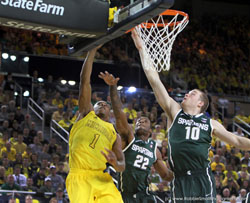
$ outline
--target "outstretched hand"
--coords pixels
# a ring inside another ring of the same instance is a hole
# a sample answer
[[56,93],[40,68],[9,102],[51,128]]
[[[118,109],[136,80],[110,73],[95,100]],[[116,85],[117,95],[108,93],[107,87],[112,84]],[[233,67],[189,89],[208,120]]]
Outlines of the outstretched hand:
[[110,86],[115,85],[117,85],[117,83],[120,79],[121,78],[116,78],[111,74],[106,71],[104,72],[106,73],[100,72],[101,73],[97,76],[100,78],[104,80],[106,84]]
[[105,152],[101,151],[101,152],[106,159],[108,163],[112,165],[112,166],[116,166],[117,164],[117,158],[114,152],[106,148],[105,149],[108,153],[107,155]]
[[139,36],[136,30],[134,28],[131,32],[131,35],[135,45],[138,50],[143,49],[144,45],[142,40]]

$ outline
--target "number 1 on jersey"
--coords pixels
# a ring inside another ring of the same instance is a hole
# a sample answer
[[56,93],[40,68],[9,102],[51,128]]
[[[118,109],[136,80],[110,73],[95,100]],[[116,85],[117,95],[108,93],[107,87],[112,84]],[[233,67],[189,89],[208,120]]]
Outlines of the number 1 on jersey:
[[90,144],[88,145],[93,149],[94,149],[97,142],[100,136],[99,134],[95,134],[94,137],[94,138]]

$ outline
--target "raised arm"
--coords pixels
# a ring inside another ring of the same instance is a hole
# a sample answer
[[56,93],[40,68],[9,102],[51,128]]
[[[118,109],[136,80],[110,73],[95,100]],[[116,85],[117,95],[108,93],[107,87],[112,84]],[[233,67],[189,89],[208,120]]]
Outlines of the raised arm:
[[219,123],[219,122],[215,120],[211,120],[213,127],[213,135],[217,137],[223,141],[238,148],[242,150],[250,150],[250,139],[246,139],[248,138],[238,136],[226,130],[223,125]]
[[119,78],[116,78],[111,74],[106,71],[105,72],[105,73],[100,72],[99,77],[103,79],[108,86],[109,84],[110,90],[110,94],[112,106],[114,113],[116,121],[116,127],[122,139],[122,148],[124,148],[131,142],[134,137],[133,131],[131,127],[128,123],[126,115],[123,111],[122,109],[122,105],[120,99],[118,95],[117,88],[117,83],[119,80]]
[[96,52],[98,48],[96,48],[88,52],[87,56],[83,65],[82,68],[80,75],[80,79],[79,96],[79,112],[84,116],[88,114],[93,108],[91,102],[91,89],[90,78],[92,71],[93,63]]
[[173,172],[167,167],[162,158],[162,156],[158,148],[156,152],[157,158],[157,159],[155,163],[154,162],[154,167],[157,172],[158,172],[162,179],[163,179],[167,181],[172,181],[173,177]]
[[151,63],[147,54],[145,50],[144,45],[141,39],[135,30],[133,30],[132,33],[132,37],[134,41],[136,48],[138,49],[141,60],[142,66],[148,80],[155,94],[157,100],[161,107],[167,114],[168,118],[172,121],[177,113],[181,108],[179,104],[171,98],[166,90],[159,77],[159,75],[157,71],[151,69],[150,66],[152,66],[152,63]]

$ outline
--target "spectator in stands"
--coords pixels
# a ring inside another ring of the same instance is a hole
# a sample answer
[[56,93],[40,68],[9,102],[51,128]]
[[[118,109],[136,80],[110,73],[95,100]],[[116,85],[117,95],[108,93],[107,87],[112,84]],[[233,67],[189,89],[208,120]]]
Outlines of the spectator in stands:
[[58,105],[62,104],[63,106],[63,100],[62,100],[60,92],[56,92],[56,93],[52,100],[52,105],[57,107]]
[[13,174],[13,169],[12,165],[7,156],[3,156],[5,157],[2,157],[2,165],[5,169],[5,173],[6,177],[11,174]]
[[162,155],[162,159],[165,161],[167,161],[168,157],[167,152],[168,142],[165,138],[163,141],[162,139],[161,147],[158,147],[158,148]]
[[0,137],[0,149],[2,149],[5,145],[7,141],[8,143],[9,139],[9,132],[7,131],[5,131],[1,134],[1,131],[0,134],[1,135],[3,135],[1,136]]
[[156,126],[155,124],[155,130],[154,128],[152,136],[155,136],[156,140],[155,141],[157,142],[157,146],[161,147],[162,146],[162,142],[165,138],[165,134],[162,132],[161,131],[162,127],[161,129],[161,125],[157,124]]
[[[60,161],[60,157],[55,153],[52,155],[52,161],[51,161],[51,165],[52,165],[56,167],[56,169],[58,169],[58,166]],[[57,171],[57,170],[56,170]]]
[[4,80],[3,87],[4,87],[4,91],[9,98],[12,99],[13,99],[14,93],[15,82],[14,81],[11,73],[8,73],[7,78],[8,79]]
[[31,160],[32,152],[31,148],[28,146],[27,145],[26,151],[21,155],[24,157],[28,158],[29,162]]
[[225,166],[226,164],[226,159],[223,155],[222,149],[218,147],[217,149],[216,147],[216,155],[220,156],[219,157],[219,162],[224,164]]
[[91,96],[91,101],[92,105],[95,105],[95,103],[101,100],[100,96],[99,98],[97,92],[93,92]]
[[50,99],[53,95],[55,91],[55,84],[53,80],[53,76],[52,75],[48,75],[47,81],[45,81],[44,86],[44,88],[49,98],[50,96]]
[[224,188],[228,188],[230,190],[230,194],[233,195],[237,195],[237,191],[241,188],[240,187],[235,179],[234,179],[231,171],[228,171],[227,175],[226,176],[222,182],[222,184]]
[[222,193],[222,184],[220,180],[220,176],[219,178],[216,174],[215,176],[215,180],[216,192],[217,195],[221,195]]
[[229,201],[230,196],[231,194],[230,195],[230,190],[228,188],[224,188],[222,192],[222,196],[225,200]]
[[16,165],[14,171],[13,177],[14,177],[15,184],[19,185],[21,188],[27,186],[27,177],[26,179],[25,175],[21,174],[21,169],[19,165]]
[[23,131],[23,135],[24,143],[28,145],[27,146],[32,143],[33,143],[33,137],[30,137],[29,134],[30,131],[29,128],[24,128]]
[[2,105],[0,111],[0,118],[1,124],[4,120],[8,120],[8,114],[7,109],[7,105]]
[[31,178],[27,178],[27,185],[23,187],[22,186],[22,190],[31,192],[35,192],[39,189],[33,185],[33,179]]
[[[6,183],[2,185],[1,189],[4,190],[21,190],[21,187],[15,183],[14,176],[12,175],[8,175],[7,180],[7,182]],[[11,193],[6,194],[9,196],[10,196],[13,194]],[[14,193],[18,196],[20,196],[20,194],[16,193]]]
[[37,172],[41,165],[38,161],[38,157],[36,153],[32,153],[31,160],[30,168],[31,172],[32,176],[33,175]]
[[18,106],[16,109],[15,116],[15,121],[16,119],[18,123],[21,124],[24,120],[24,114],[22,112],[21,107]]
[[17,164],[20,168],[22,166],[23,158],[22,159],[22,154],[21,153],[17,153],[16,155],[16,159],[13,163],[12,161],[13,168],[14,166],[14,169]]
[[62,187],[63,189],[64,185],[64,181],[62,177],[63,176],[61,176],[57,174],[56,173],[56,166],[53,165],[51,166],[50,167],[51,174],[46,178],[50,178],[52,183],[52,187],[55,191],[60,187]]
[[2,166],[0,166],[0,189],[1,187],[6,181],[5,168]]
[[247,169],[248,169],[248,166],[246,164],[242,164],[241,166],[241,170],[239,172],[238,170],[238,175],[240,179],[241,177],[241,173],[246,173],[247,176],[250,181],[250,175]]
[[6,142],[5,147],[4,146],[1,150],[1,157],[5,156],[6,155],[10,161],[15,161],[16,155],[16,151],[12,146],[10,142]]
[[63,119],[63,113],[64,113],[63,109],[63,105],[61,104],[58,105],[58,110],[53,113],[52,115],[52,119],[56,121],[57,122],[58,122]]
[[54,197],[50,199],[49,203],[58,203],[57,199]]
[[250,156],[248,151],[246,151],[245,150],[244,155],[241,160],[241,163],[246,164],[249,168],[250,166]]
[[0,86],[0,106],[3,105],[7,104],[8,102],[8,98],[3,90],[2,86],[1,88]]
[[50,174],[50,170],[49,165],[50,167],[51,162],[48,161],[52,158],[46,159],[45,157],[43,160],[42,158],[41,167],[39,168],[44,168],[45,169],[45,173],[46,177]]
[[[47,177],[44,179],[44,183],[45,182],[43,186],[40,186],[42,187],[38,190],[43,193],[46,192],[50,192],[54,193],[56,190],[52,187],[52,183],[51,178]],[[45,196],[46,199],[48,199],[51,197],[49,196]]]
[[12,132],[15,131],[19,133],[20,131],[21,133],[21,128],[20,127],[17,120],[13,120],[12,127]]
[[33,138],[37,135],[36,124],[36,123],[32,121],[31,124],[30,129],[29,136]]
[[15,113],[16,111],[16,104],[15,100],[10,100],[8,104],[8,113]]
[[22,122],[20,126],[22,130],[23,129],[26,128],[31,129],[31,121],[32,123],[30,114],[26,114],[25,116],[25,120]]
[[44,136],[43,132],[39,130],[38,132],[37,130],[37,134],[39,141],[42,145],[47,144],[49,144],[48,140],[44,138]]
[[64,197],[63,189],[59,187],[56,192],[56,198],[58,203],[68,203],[68,200],[65,198]]
[[21,173],[25,175],[26,177],[27,178],[31,176],[32,174],[31,167],[30,169],[29,163],[29,159],[27,157],[23,157],[23,161],[21,167]]
[[56,151],[57,146],[56,142],[56,138],[54,137],[53,136],[50,140],[49,146],[49,150],[48,153],[51,154],[55,153]]
[[246,196],[247,193],[245,189],[241,189],[239,193],[239,196],[237,196],[236,201],[237,202],[243,202],[245,200]]
[[8,114],[9,128],[11,128],[12,130],[14,120],[14,116],[15,116],[14,112],[11,112],[9,113]]
[[226,170],[225,169],[225,165],[224,164],[220,162],[220,158],[219,155],[215,155],[214,158],[214,160],[211,164],[211,170],[214,171],[215,171],[216,167],[217,164],[218,166],[218,164],[222,166],[222,171]]
[[38,154],[42,152],[42,145],[39,141],[38,135],[37,137],[36,135],[33,139],[33,143],[28,146],[31,148],[32,152]]
[[59,157],[59,160],[62,161],[63,161],[65,157],[65,152],[64,154],[62,145],[57,145],[56,149],[56,153]]
[[230,172],[231,172],[234,180],[237,180],[238,178],[238,174],[233,168],[231,164],[227,164],[226,166],[226,170],[224,171],[224,175],[227,176],[227,173]]
[[234,132],[232,132],[236,135],[244,137],[244,133],[243,133],[241,128],[239,127],[236,128],[238,129]]
[[67,131],[69,132],[71,127],[72,127],[73,123],[70,118],[70,116],[69,112],[64,112],[63,115],[63,119],[58,122],[59,125]]
[[48,153],[49,149],[49,145],[48,144],[44,144],[41,152],[38,153],[38,160],[41,161],[44,159],[50,160],[51,159],[51,155]]
[[23,154],[26,150],[27,146],[23,141],[23,135],[22,134],[18,134],[18,138],[17,143],[14,144],[13,147],[16,151],[16,153],[20,153]]
[[70,92],[69,95],[69,97],[65,99],[64,103],[64,107],[65,106],[67,110],[73,110],[75,106],[79,105],[78,104],[78,100],[74,98],[73,92]]
[[68,173],[65,172],[64,169],[64,163],[63,162],[59,162],[58,167],[58,169],[57,174],[61,176],[65,181]]
[[135,109],[133,109],[133,105],[132,102],[129,102],[127,106],[128,107],[126,107],[123,109],[124,113],[128,114],[128,123],[134,123],[136,118],[137,118],[137,113]]
[[0,131],[2,134],[5,130],[6,131],[9,133],[11,132],[11,128],[9,126],[9,121],[8,120],[4,120],[2,124],[2,126],[0,126]]
[[35,173],[32,179],[33,179],[34,186],[37,188],[41,188],[44,184],[46,175],[45,174],[45,168],[40,168],[38,172]]
[[27,195],[26,197],[25,195],[25,203],[33,203],[33,199],[31,195]]

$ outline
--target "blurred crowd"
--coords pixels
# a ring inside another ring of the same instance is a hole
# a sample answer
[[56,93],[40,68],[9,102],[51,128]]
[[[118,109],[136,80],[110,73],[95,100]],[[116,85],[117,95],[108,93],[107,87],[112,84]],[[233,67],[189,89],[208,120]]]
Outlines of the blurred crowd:
[[[0,145],[1,150],[0,155],[0,185],[1,189],[10,190],[15,190],[36,191],[49,201],[51,196],[44,195],[44,192],[53,192],[55,199],[59,199],[64,202],[68,201],[65,197],[65,180],[69,169],[68,162],[68,154],[58,142],[56,136],[50,137],[42,132],[30,114],[25,113],[16,103],[14,99],[13,92],[9,87],[12,80],[10,75],[8,75],[2,86],[3,95],[8,95],[8,101],[1,100],[0,121]],[[213,138],[212,145],[209,155],[212,171],[215,173],[217,197],[223,199],[241,201],[250,190],[250,157],[249,152],[243,152],[217,139]],[[46,120],[54,120],[63,128],[69,132],[77,116],[78,108],[77,92],[64,88],[54,81],[51,75],[45,83],[37,83],[36,90],[39,94],[34,98],[40,107],[44,108],[46,115]],[[156,140],[164,161],[168,161],[167,151],[168,145],[167,130],[167,119],[166,114],[162,111],[157,102],[152,101],[142,96],[126,97],[126,95],[122,95],[121,99],[124,111],[127,116],[128,122],[134,127],[136,120],[141,116],[148,116],[152,125],[152,135],[150,139]],[[149,178],[151,190],[165,200],[169,197],[170,190],[170,186],[168,182],[163,181],[153,167]],[[97,101],[105,100],[111,104],[109,94],[102,94],[93,91],[91,101],[94,105]],[[211,116],[223,124],[226,129],[233,130],[228,124],[228,117],[222,118],[219,117],[218,113],[211,113]],[[239,127],[234,133],[239,136],[246,136]],[[116,124],[112,110],[111,114],[110,123]],[[177,94],[173,97],[176,101],[181,102],[181,97]],[[227,103],[225,98],[222,98],[224,104]],[[24,198],[20,193],[17,198]],[[8,197],[8,193],[4,194]]]
[[[211,16],[205,16],[198,19],[192,17],[186,28],[179,35],[175,41],[173,47],[171,54],[171,71],[162,73],[164,81],[171,81],[173,88],[192,89],[195,87],[215,93],[223,93],[237,95],[249,95],[250,91],[250,77],[248,70],[250,65],[249,36],[249,31],[250,23],[248,19],[243,17],[229,16],[225,17]],[[34,54],[41,55],[45,54],[68,55],[67,46],[59,43],[57,35],[43,33],[39,33],[32,31],[23,31],[12,28],[0,27],[0,36],[2,47],[10,50],[23,51]],[[97,58],[105,60],[110,60],[126,66],[130,66],[134,63],[140,63],[137,51],[129,35],[124,35],[106,44],[98,51]]]
[[41,55],[45,54],[62,55],[68,55],[68,50],[66,45],[60,44],[59,45],[58,37],[60,36],[52,34],[35,32],[36,31],[23,30],[12,28],[0,26],[0,42],[2,49],[3,50],[7,50],[21,52],[25,52],[29,54]]

